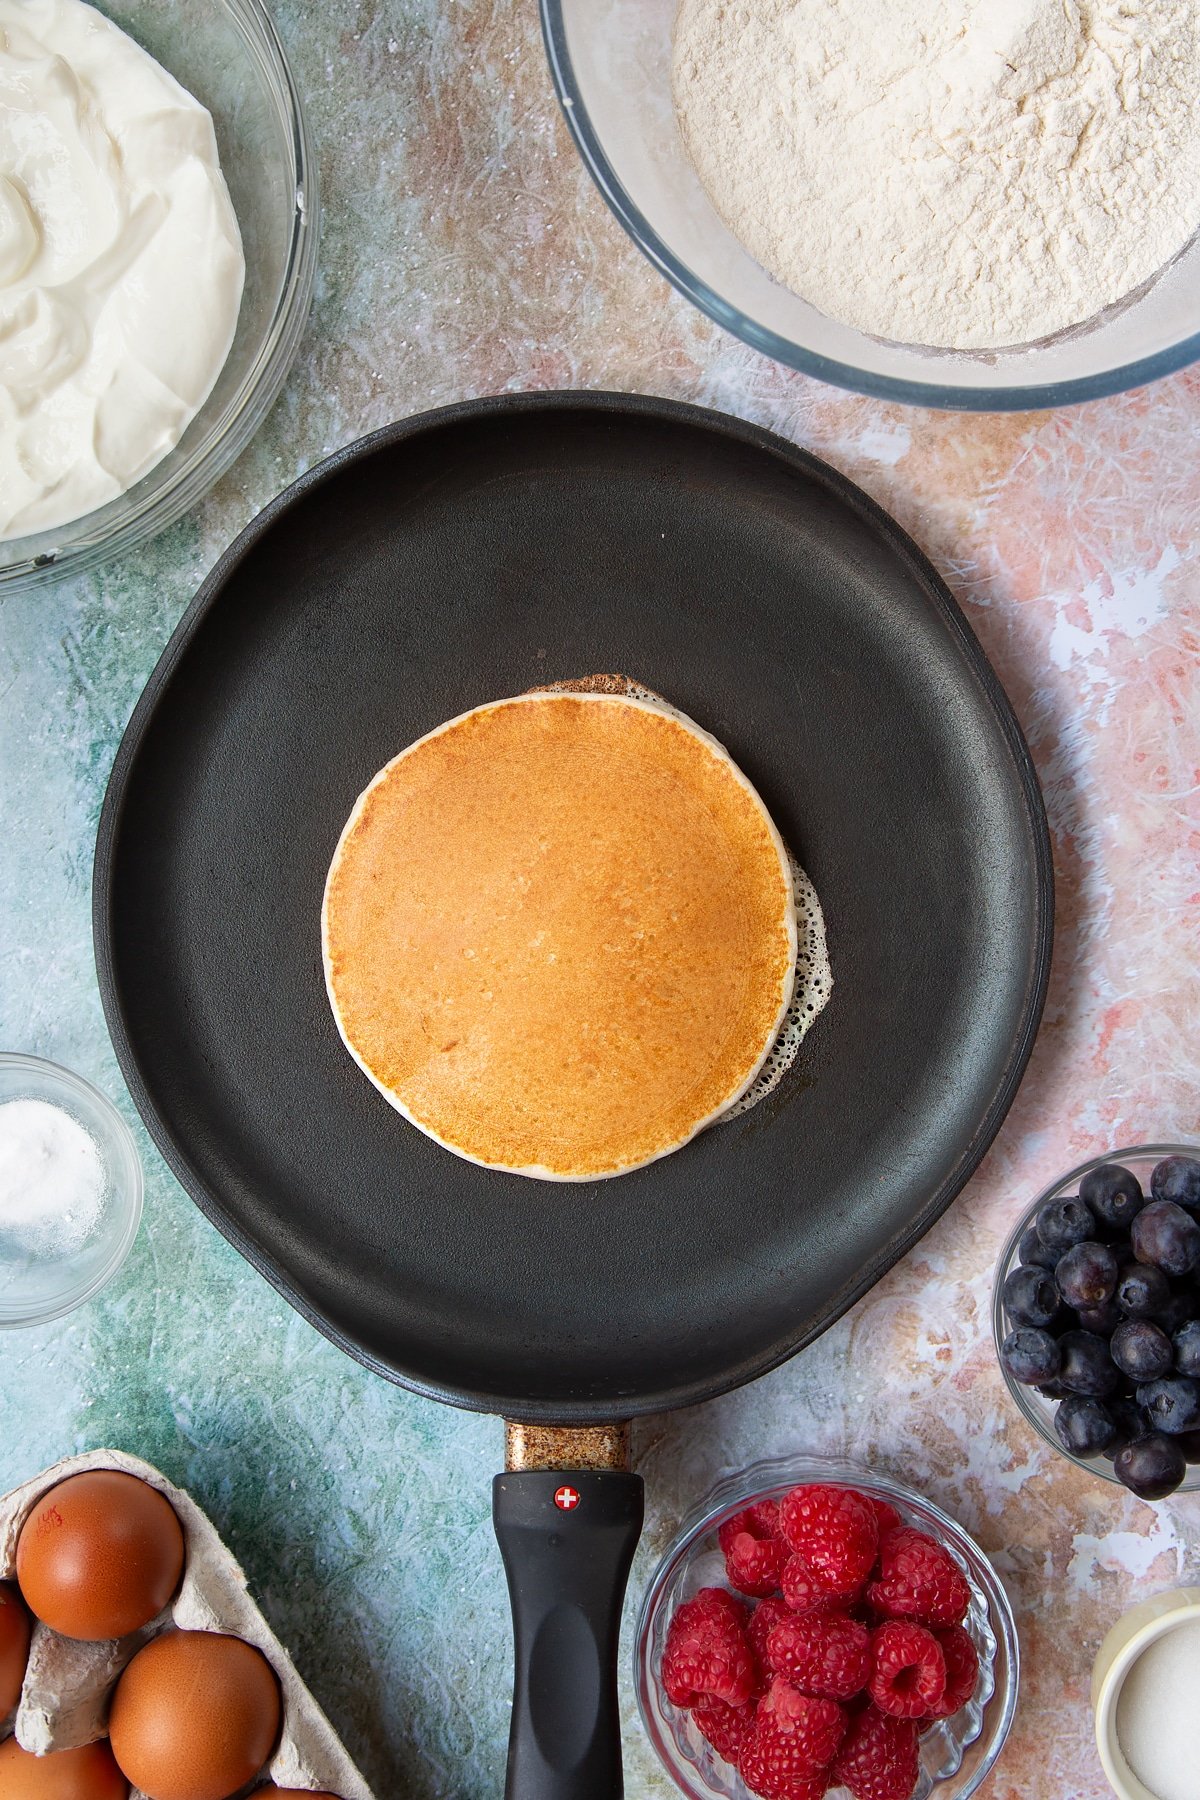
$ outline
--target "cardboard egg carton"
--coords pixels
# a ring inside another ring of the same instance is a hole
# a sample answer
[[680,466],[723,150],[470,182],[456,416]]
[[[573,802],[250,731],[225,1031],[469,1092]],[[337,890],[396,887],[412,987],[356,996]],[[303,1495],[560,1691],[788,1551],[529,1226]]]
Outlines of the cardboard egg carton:
[[[346,1800],[374,1800],[371,1792],[247,1590],[246,1576],[201,1508],[151,1466],[122,1452],[101,1450],[66,1459],[0,1498],[0,1578],[15,1579],[17,1541],[26,1517],[47,1490],[70,1475],[97,1469],[122,1470],[143,1480],[167,1497],[181,1523],[185,1542],[185,1567],[180,1589],[164,1612],[141,1631],[119,1640],[94,1643],[66,1639],[35,1620],[29,1660],[19,1704],[7,1721],[0,1722],[0,1737],[13,1728],[23,1748],[39,1754],[80,1746],[106,1735],[108,1708],[116,1678],[143,1645],[167,1627],[224,1632],[241,1638],[262,1651],[280,1681],[283,1716],[281,1739],[269,1764],[246,1794],[271,1781],[283,1788],[326,1790]],[[146,1800],[134,1789],[130,1800]]]

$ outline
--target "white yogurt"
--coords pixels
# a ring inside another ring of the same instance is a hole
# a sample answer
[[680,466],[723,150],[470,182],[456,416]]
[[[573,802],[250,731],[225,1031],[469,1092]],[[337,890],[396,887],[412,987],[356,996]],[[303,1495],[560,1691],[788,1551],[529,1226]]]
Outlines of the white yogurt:
[[212,121],[207,111],[129,37],[81,0],[0,0],[0,540],[67,524],[124,493],[174,447],[210,392],[230,351],[240,306],[245,268],[238,225],[220,167]]

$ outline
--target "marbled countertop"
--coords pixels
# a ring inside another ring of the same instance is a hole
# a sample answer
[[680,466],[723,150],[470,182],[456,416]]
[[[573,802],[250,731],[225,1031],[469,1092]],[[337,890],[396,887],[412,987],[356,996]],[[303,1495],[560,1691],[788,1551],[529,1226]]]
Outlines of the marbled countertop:
[[[900,1266],[816,1345],[749,1391],[637,1428],[637,1461],[649,1484],[649,1524],[630,1587],[636,1599],[678,1519],[723,1469],[788,1449],[853,1453],[928,1493],[961,1519],[993,1556],[1017,1607],[1026,1662],[1019,1715],[987,1800],[1097,1800],[1108,1791],[1092,1743],[1087,1691],[1092,1656],[1111,1619],[1136,1597],[1200,1576],[1200,1496],[1151,1507],[1076,1473],[1035,1439],[1006,1399],[989,1340],[990,1268],[1017,1210],[1058,1170],[1118,1143],[1200,1135],[1200,373],[1065,413],[987,417],[913,411],[859,399],[777,367],[725,335],[670,292],[623,236],[577,161],[551,94],[532,0],[277,0],[278,21],[313,116],[326,216],[316,311],[285,393],[256,442],[204,506],[162,539],[88,580],[0,601],[0,1044],[67,1062],[129,1107],[103,1025],[92,960],[88,893],[93,839],[106,778],[123,726],[173,624],[223,546],[276,491],[326,452],[395,417],[482,392],[572,385],[638,389],[711,405],[770,426],[839,466],[897,516],[943,571],[1008,687],[1041,771],[1054,836],[1060,916],[1050,1005],[1024,1086],[990,1156],[950,1213]],[[75,1449],[110,1443],[144,1455],[197,1495],[243,1561],[262,1604],[383,1800],[479,1800],[501,1792],[510,1655],[503,1579],[491,1532],[489,1482],[502,1460],[501,1426],[413,1398],[364,1373],[304,1324],[201,1218],[136,1125],[147,1172],[146,1222],[130,1262],[106,1294],[62,1323],[0,1338],[0,1489]],[[628,1789],[633,1800],[664,1800],[671,1790],[635,1724],[626,1680]]]

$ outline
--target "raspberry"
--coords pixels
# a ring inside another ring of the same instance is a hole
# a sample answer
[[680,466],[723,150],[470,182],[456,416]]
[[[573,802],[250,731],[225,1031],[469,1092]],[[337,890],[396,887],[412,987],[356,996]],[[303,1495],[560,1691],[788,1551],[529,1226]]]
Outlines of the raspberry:
[[738,1766],[744,1783],[751,1793],[767,1800],[823,1800],[828,1790],[827,1772],[805,1773],[789,1769],[786,1764],[775,1761],[769,1751],[763,1750],[753,1738],[744,1750]]
[[864,1625],[841,1612],[816,1613],[783,1619],[769,1634],[768,1655],[771,1668],[804,1692],[837,1700],[852,1698],[866,1687],[872,1672],[870,1634]]
[[918,1731],[915,1722],[882,1714],[872,1704],[851,1719],[845,1739],[830,1772],[832,1782],[844,1785],[857,1800],[909,1800],[917,1783],[919,1771]]
[[770,1633],[779,1622],[793,1616],[785,1602],[775,1598],[768,1598],[763,1600],[754,1608],[746,1629],[750,1641],[760,1665],[765,1670],[769,1669],[768,1641]]
[[836,1753],[846,1728],[846,1717],[841,1708],[828,1699],[806,1696],[777,1676],[760,1704],[754,1725],[741,1754],[739,1768],[747,1787],[767,1800],[820,1800],[828,1784],[824,1771]]
[[785,1742],[790,1756],[797,1766],[805,1764],[810,1772],[825,1768],[835,1755],[845,1731],[846,1717],[841,1707],[828,1698],[805,1695],[780,1676],[775,1676],[759,1705],[756,1721],[756,1730],[760,1738]]
[[754,1722],[756,1708],[753,1699],[736,1708],[710,1694],[697,1701],[691,1710],[691,1715],[697,1727],[719,1756],[729,1763],[736,1765]]
[[823,1800],[828,1790],[827,1772],[805,1773],[790,1769],[786,1764],[777,1761],[752,1738],[743,1752],[738,1767],[745,1785],[750,1792],[767,1800]]
[[784,1565],[780,1583],[783,1597],[790,1609],[799,1614],[837,1605],[848,1597],[831,1592],[824,1580],[813,1572],[802,1556],[793,1553]]
[[887,1533],[900,1527],[902,1522],[899,1514],[891,1504],[878,1498],[868,1497],[870,1505],[875,1513],[879,1530],[880,1543]]
[[722,1588],[713,1586],[700,1589],[688,1604],[694,1608],[696,1616],[709,1615],[717,1617],[727,1617],[743,1627],[747,1619],[747,1608],[744,1602]]
[[783,1567],[789,1556],[788,1546],[777,1536],[778,1504],[768,1500],[737,1515],[719,1527],[718,1537],[725,1559],[728,1578],[733,1586],[746,1595],[762,1597],[775,1593],[778,1589]]
[[748,1510],[756,1534],[763,1538],[780,1536],[779,1513],[779,1501],[771,1499],[754,1503]]
[[791,1490],[780,1503],[780,1529],[787,1541],[829,1593],[852,1599],[864,1584],[874,1563],[879,1541],[879,1525],[870,1501],[851,1490],[825,1484],[807,1484]]
[[707,1694],[739,1707],[751,1698],[756,1686],[757,1672],[754,1655],[745,1631],[745,1608],[723,1589],[704,1589],[692,1600],[680,1607],[671,1620],[662,1662],[662,1684],[671,1702],[685,1708]]
[[977,1685],[979,1668],[978,1655],[974,1642],[961,1626],[956,1625],[933,1632],[943,1653],[946,1669],[946,1686],[942,1701],[929,1709],[925,1717],[932,1720],[947,1718],[953,1715],[973,1697]]
[[928,1717],[945,1696],[947,1676],[945,1657],[941,1647],[930,1631],[915,1622],[891,1619],[878,1627],[870,1639],[874,1665],[869,1684],[870,1695],[878,1709],[895,1717],[914,1719]]
[[871,1582],[867,1595],[874,1611],[887,1618],[914,1618],[928,1626],[945,1627],[961,1623],[970,1605],[970,1588],[960,1568],[948,1551],[918,1530],[903,1526],[887,1535],[880,1549],[878,1578]]

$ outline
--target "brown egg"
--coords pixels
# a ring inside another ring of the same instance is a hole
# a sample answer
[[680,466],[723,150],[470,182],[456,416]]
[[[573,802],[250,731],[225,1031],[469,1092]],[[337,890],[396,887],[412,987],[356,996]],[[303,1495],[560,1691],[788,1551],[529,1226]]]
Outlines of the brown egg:
[[79,1748],[36,1756],[22,1749],[13,1736],[0,1744],[0,1795],[5,1800],[126,1800],[129,1791],[128,1782],[118,1768],[107,1742],[101,1741]]
[[152,1641],[134,1657],[120,1678],[113,1697],[109,1728],[113,1749],[123,1773],[151,1800],[225,1800],[246,1785],[265,1765],[274,1748],[280,1729],[281,1707],[278,1681],[262,1653],[236,1637],[197,1631],[172,1631]]
[[32,1621],[16,1587],[9,1583],[0,1582],[0,1719],[6,1716],[18,1702],[28,1657]]
[[17,1574],[22,1593],[36,1616],[61,1634],[75,1639],[96,1640],[121,1637],[146,1625],[169,1603],[181,1579],[184,1557],[183,1531],[170,1504],[159,1492],[134,1476],[119,1471],[95,1470],[70,1477],[43,1495],[26,1520],[17,1543]]

